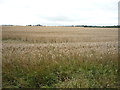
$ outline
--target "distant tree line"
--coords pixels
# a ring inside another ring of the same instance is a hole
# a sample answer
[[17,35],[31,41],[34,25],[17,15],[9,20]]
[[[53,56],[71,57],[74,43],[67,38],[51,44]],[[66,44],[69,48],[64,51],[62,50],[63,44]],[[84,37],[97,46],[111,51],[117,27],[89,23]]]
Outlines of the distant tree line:
[[13,25],[1,25],[4,26],[15,26]]
[[101,28],[119,28],[120,26],[116,25],[118,26],[86,26],[88,25],[84,26],[84,27],[88,27]]
[[70,25],[65,27],[87,27],[100,28],[120,28],[120,25],[108,26],[96,26],[84,25]]
[[36,24],[38,25],[25,25],[28,26],[43,26],[40,24]]
[[[91,26],[91,25],[66,25],[62,27],[92,27],[92,28],[120,28],[120,25],[114,25],[114,26]],[[26,25],[26,26],[44,26],[40,24],[37,24],[37,25],[32,25],[30,24],[30,25]],[[2,26],[18,26],[18,25],[2,25]],[[20,26],[20,25],[19,25]],[[45,25],[44,25],[45,26]]]

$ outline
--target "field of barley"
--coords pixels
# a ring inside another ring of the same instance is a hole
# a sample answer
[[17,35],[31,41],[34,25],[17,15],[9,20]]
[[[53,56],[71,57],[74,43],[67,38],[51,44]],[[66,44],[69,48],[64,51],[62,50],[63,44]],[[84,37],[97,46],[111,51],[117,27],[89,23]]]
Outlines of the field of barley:
[[41,26],[3,26],[2,29],[2,82],[3,88],[117,88],[118,86],[117,76],[118,64],[118,29],[116,28],[99,28],[69,27]]

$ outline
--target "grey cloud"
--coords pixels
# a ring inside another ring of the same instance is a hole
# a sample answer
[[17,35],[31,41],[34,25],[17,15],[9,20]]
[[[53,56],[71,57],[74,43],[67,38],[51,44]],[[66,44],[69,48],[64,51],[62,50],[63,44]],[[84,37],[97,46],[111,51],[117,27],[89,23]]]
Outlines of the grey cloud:
[[52,17],[45,17],[43,18],[49,21],[61,22],[64,21],[64,22],[71,21],[75,21],[73,19],[65,16],[56,16]]

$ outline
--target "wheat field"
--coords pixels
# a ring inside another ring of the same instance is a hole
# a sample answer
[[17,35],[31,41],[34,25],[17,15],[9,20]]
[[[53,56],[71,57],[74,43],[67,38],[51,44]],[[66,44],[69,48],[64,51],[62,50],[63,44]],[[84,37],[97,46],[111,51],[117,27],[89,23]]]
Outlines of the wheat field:
[[5,88],[117,88],[118,86],[117,75],[118,63],[117,65],[118,59],[118,29],[116,28],[101,28],[67,27],[63,27],[57,26],[59,27],[51,26],[3,26],[2,29],[2,69],[3,67],[2,73],[3,81],[2,81],[4,89]]

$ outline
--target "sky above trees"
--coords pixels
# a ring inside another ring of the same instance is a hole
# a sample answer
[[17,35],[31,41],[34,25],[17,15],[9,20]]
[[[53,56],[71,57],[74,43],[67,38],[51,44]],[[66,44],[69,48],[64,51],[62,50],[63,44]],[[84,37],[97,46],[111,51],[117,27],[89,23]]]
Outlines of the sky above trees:
[[23,25],[36,24],[47,25],[51,26],[58,25],[117,25],[118,23],[118,1],[120,0],[0,0],[0,12],[1,10],[0,19],[0,25],[3,24]]

